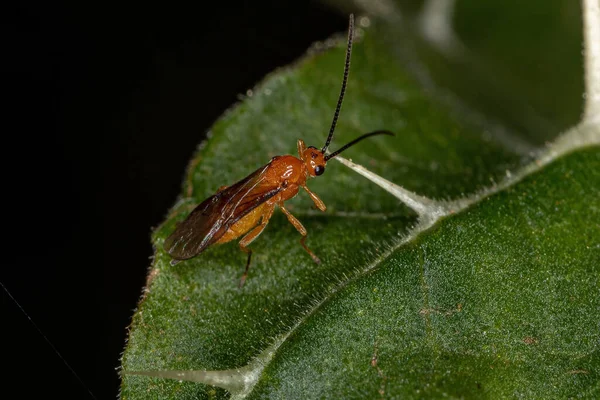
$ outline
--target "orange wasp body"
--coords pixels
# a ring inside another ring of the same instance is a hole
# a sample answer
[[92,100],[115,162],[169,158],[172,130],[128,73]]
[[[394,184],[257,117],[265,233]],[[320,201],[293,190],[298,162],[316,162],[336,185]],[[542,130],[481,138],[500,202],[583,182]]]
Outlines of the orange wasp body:
[[365,134],[352,141],[333,153],[325,155],[333,135],[344,95],[348,75],[353,35],[353,18],[351,14],[349,27],[347,52],[342,87],[328,138],[323,148],[307,147],[302,140],[298,140],[297,145],[299,158],[289,155],[273,157],[271,161],[245,178],[230,186],[221,188],[213,195],[196,207],[165,241],[164,248],[173,257],[172,264],[194,257],[213,244],[225,243],[245,235],[239,243],[240,249],[248,254],[245,271],[239,286],[244,284],[250,264],[252,252],[247,246],[263,232],[277,205],[282,210],[290,222],[302,235],[301,244],[317,264],[321,261],[306,245],[307,232],[303,225],[284,207],[284,202],[296,196],[301,187],[307,192],[319,210],[325,211],[326,207],[322,200],[305,186],[308,178],[318,176],[324,173],[327,161],[356,143],[368,137],[381,134],[394,135],[390,132],[381,130]]

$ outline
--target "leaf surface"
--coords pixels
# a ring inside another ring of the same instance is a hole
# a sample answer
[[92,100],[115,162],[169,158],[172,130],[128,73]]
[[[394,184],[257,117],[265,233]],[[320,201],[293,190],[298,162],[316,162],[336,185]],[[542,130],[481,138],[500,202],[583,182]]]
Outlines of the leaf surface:
[[[368,139],[343,154],[386,179],[423,196],[435,199],[457,199],[470,195],[475,205],[441,220],[426,232],[415,234],[418,216],[389,193],[333,160],[324,175],[307,183],[329,207],[324,214],[315,209],[305,192],[285,204],[309,231],[307,243],[323,262],[316,266],[299,244],[300,236],[281,213],[277,211],[263,234],[251,246],[255,254],[245,288],[236,288],[247,258],[234,242],[212,247],[193,259],[171,267],[161,244],[192,208],[222,186],[234,183],[276,155],[294,153],[297,138],[320,148],[325,139],[339,91],[345,49],[342,35],[333,47],[312,51],[296,64],[269,75],[249,97],[224,114],[211,129],[211,135],[192,160],[182,199],[152,236],[156,251],[146,292],[134,316],[122,364],[124,371],[235,370],[250,365],[257,374],[248,390],[231,393],[258,398],[415,397],[449,395],[455,397],[558,397],[598,395],[599,342],[600,190],[600,148],[592,146],[571,152],[537,169],[523,180],[511,179],[534,160],[541,146],[577,120],[581,107],[581,60],[557,58],[564,79],[576,79],[576,86],[554,81],[552,70],[540,65],[534,85],[526,68],[518,74],[518,62],[508,57],[510,43],[527,33],[519,31],[502,38],[507,26],[490,28],[489,38],[466,22],[493,9],[462,1],[455,14],[460,52],[423,37],[419,16],[409,9],[404,24],[393,18],[373,18],[354,47],[349,85],[331,150],[335,150],[362,133],[377,129],[391,129],[397,136]],[[581,37],[578,10],[559,18],[572,2],[545,2],[550,18],[535,19],[542,33],[519,47],[530,63],[546,61],[557,29],[566,39],[556,51],[567,54]],[[121,397],[125,399],[228,397],[228,392],[210,385],[124,374]],[[514,22],[511,28],[518,30],[519,8],[496,9],[498,18]],[[507,187],[486,198],[480,193],[504,181]]]

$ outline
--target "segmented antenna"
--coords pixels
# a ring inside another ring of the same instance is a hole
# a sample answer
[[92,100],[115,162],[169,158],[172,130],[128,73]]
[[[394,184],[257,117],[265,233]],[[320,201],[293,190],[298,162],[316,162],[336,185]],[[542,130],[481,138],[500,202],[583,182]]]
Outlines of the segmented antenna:
[[386,135],[395,136],[395,134],[389,131],[385,130],[379,130],[372,132],[362,135],[345,145],[341,148],[334,152],[324,157],[325,161],[329,161],[328,160],[333,158],[338,155],[345,150],[350,147],[366,138],[377,135],[385,134]]
[[348,37],[345,65],[343,78],[342,85],[341,89],[329,134],[325,144],[321,151],[325,153],[332,139],[342,104],[342,103],[346,88],[349,71],[352,47],[354,30],[354,15],[350,14],[349,20]]

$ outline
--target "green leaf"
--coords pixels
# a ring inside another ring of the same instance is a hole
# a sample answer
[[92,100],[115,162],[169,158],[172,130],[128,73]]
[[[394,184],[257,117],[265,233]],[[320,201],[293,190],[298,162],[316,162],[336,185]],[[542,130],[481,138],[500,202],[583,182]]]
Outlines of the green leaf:
[[468,211],[444,221],[426,233],[395,249],[371,271],[349,282],[304,319],[280,347],[251,396],[255,398],[295,398],[299,392],[306,398],[377,398],[380,392],[392,397],[491,397],[568,398],[580,395],[591,398],[598,395],[600,356],[599,350],[600,282],[598,276],[600,261],[600,207],[600,150],[595,148],[566,157],[499,194],[483,201]]
[[[547,151],[540,146],[577,121],[581,108],[582,60],[559,56],[579,52],[581,26],[578,5],[570,1],[535,1],[538,7],[472,0],[459,3],[455,17],[458,35],[445,42],[427,34],[428,16],[419,9],[394,8],[381,18],[372,17],[354,47],[350,79],[332,151],[364,132],[388,128],[397,136],[370,138],[343,154],[387,180],[429,199],[444,212],[445,217],[415,213],[392,194],[333,160],[324,175],[307,183],[329,208],[319,213],[305,192],[285,204],[309,231],[307,244],[323,261],[317,266],[298,243],[300,236],[280,212],[276,212],[264,233],[252,245],[253,263],[244,289],[237,288],[247,258],[234,242],[212,247],[193,259],[171,267],[161,244],[192,207],[224,185],[231,185],[276,155],[294,153],[297,138],[317,147],[324,142],[339,91],[345,48],[343,36],[327,49],[317,47],[295,65],[268,76],[249,97],[222,116],[190,164],[183,198],[152,236],[156,251],[146,290],[133,319],[121,366],[126,373],[141,372],[155,377],[123,374],[121,398],[259,398],[492,397],[596,397],[600,395],[600,150],[599,125],[582,125],[560,137]],[[510,48],[523,38],[517,59],[510,59]],[[482,17],[494,20],[490,25],[471,26]],[[536,72],[518,65],[536,65]],[[170,371],[201,371],[180,375]],[[556,44],[557,31],[564,40]]]

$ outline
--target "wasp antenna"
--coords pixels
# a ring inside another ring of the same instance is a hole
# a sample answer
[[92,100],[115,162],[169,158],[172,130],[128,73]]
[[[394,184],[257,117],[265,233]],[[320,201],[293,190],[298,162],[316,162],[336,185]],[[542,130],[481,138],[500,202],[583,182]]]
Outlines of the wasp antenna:
[[354,15],[350,14],[349,20],[348,37],[344,72],[341,90],[338,100],[330,130],[325,144],[321,151],[325,153],[331,141],[333,136],[345,93],[349,71],[354,31]]
[[377,135],[386,135],[395,136],[395,134],[389,131],[385,130],[378,130],[373,132],[367,133],[355,139],[333,153],[330,154],[324,157],[325,161],[327,161],[335,157],[345,150],[357,143],[369,137]]

